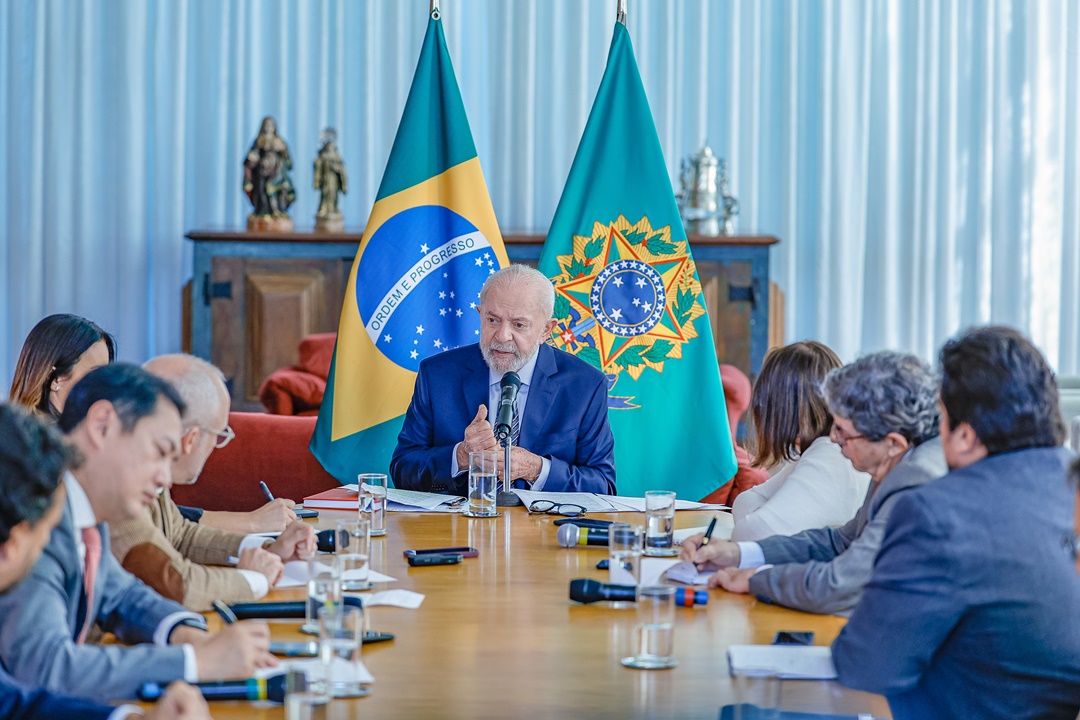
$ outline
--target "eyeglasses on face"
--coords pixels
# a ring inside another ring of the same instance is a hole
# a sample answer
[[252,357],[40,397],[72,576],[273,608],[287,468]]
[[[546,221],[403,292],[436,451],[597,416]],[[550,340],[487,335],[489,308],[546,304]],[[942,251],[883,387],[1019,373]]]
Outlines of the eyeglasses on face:
[[577,504],[567,503],[558,503],[548,500],[534,500],[528,507],[529,514],[538,514],[542,513],[572,517],[580,517],[587,514],[586,507]]
[[849,435],[842,432],[836,424],[834,424],[829,434],[830,439],[837,444],[843,446],[850,441],[867,437],[863,434],[853,434]]
[[215,448],[223,448],[228,445],[235,436],[234,431],[227,424],[224,429],[219,431],[202,426],[196,426],[202,431],[215,438]]

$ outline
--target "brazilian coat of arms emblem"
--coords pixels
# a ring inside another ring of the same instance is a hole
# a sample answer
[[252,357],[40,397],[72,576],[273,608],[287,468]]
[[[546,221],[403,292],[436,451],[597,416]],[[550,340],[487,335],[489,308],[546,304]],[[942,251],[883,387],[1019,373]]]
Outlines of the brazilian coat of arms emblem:
[[636,382],[647,370],[663,374],[666,361],[681,359],[684,345],[698,336],[693,321],[706,313],[701,301],[701,285],[685,240],[671,240],[670,226],[654,229],[646,216],[633,225],[622,215],[609,224],[594,222],[591,236],[573,236],[572,254],[555,256],[561,273],[551,278],[555,289],[554,317],[558,322],[552,338],[556,346],[594,365],[608,376],[610,409],[636,409],[633,398],[612,395],[615,384],[624,371]]

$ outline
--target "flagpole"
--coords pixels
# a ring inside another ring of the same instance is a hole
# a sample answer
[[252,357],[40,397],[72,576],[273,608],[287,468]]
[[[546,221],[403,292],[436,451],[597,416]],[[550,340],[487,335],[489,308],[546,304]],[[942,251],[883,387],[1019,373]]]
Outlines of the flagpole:
[[617,0],[617,22],[626,25],[626,0]]
[[432,19],[437,20],[440,18],[441,14],[439,7],[439,0],[430,0],[429,5],[429,14]]

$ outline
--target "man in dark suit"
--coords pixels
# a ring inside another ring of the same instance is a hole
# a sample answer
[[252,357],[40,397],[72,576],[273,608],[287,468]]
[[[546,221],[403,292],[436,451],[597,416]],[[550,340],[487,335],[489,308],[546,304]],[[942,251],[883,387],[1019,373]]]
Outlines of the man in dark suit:
[[886,695],[896,720],[949,718],[1074,720],[1080,710],[1080,625],[1075,618],[1080,602],[1080,581],[1073,568],[1072,545],[1074,498],[1065,474],[1072,454],[1060,446],[1064,437],[1056,379],[1039,351],[1015,329],[991,327],[971,330],[946,343],[939,356],[942,373],[940,437],[950,473],[909,492],[893,508],[871,579],[848,624],[832,645],[839,680],[850,687]]
[[[33,566],[62,515],[66,497],[61,477],[69,461],[69,453],[56,432],[38,420],[8,405],[0,405],[0,436],[5,439],[0,445],[0,592],[5,592],[18,583]],[[141,715],[137,707],[115,707],[54,694],[46,690],[31,689],[18,683],[0,669],[0,717],[10,720],[118,720],[132,713]],[[182,682],[174,682],[156,707],[147,711],[144,716],[149,720],[209,718],[209,710],[201,695],[192,687]]]
[[[603,373],[582,360],[544,344],[556,324],[552,316],[554,293],[551,283],[542,273],[523,265],[511,265],[489,277],[480,294],[480,343],[434,355],[421,363],[414,391],[389,469],[398,488],[464,494],[467,484],[469,451],[499,449],[491,424],[504,373],[516,372],[522,380],[516,404],[520,433],[511,453],[511,478],[535,490],[615,493],[614,442],[607,416],[607,382]],[[502,476],[502,453],[500,449],[498,473]]]
[[[170,384],[132,365],[112,364],[93,370],[72,389],[58,424],[79,457],[79,464],[63,476],[67,496],[60,522],[26,580],[0,597],[0,665],[20,682],[98,700],[134,697],[141,683],[230,679],[249,676],[257,667],[277,664],[269,650],[269,629],[265,623],[237,623],[214,635],[207,634],[204,618],[155,593],[121,568],[109,549],[108,522],[129,518],[155,499],[156,493],[169,486],[171,464],[179,448],[183,403]],[[131,646],[87,644],[88,631],[96,624]]]

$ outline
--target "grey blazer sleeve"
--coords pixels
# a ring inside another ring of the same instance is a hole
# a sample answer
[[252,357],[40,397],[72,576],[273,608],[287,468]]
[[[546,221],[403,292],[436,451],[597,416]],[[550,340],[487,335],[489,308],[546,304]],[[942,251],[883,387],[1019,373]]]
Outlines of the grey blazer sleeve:
[[[0,596],[0,658],[6,670],[22,683],[69,695],[103,701],[134,697],[141,683],[151,681],[165,684],[184,677],[184,653],[180,646],[163,647],[145,644],[135,646],[75,644],[70,622],[74,614],[68,605],[79,602],[66,591],[63,571],[53,556],[44,553],[28,578],[12,590]],[[180,606],[162,599],[119,568],[105,548],[95,590],[102,599],[99,621],[126,642],[147,642],[158,622]]]
[[828,562],[842,553],[850,546],[857,534],[857,517],[840,528],[826,528],[805,530],[792,536],[775,536],[761,540],[759,544],[763,551],[766,563],[775,564],[804,563],[810,561]]
[[872,575],[874,561],[881,543],[887,519],[887,514],[879,513],[877,517],[865,526],[862,533],[842,552],[829,561],[813,560],[797,564],[786,564],[764,569],[750,578],[750,591],[761,600],[812,613],[848,615],[859,601],[864,587]]

